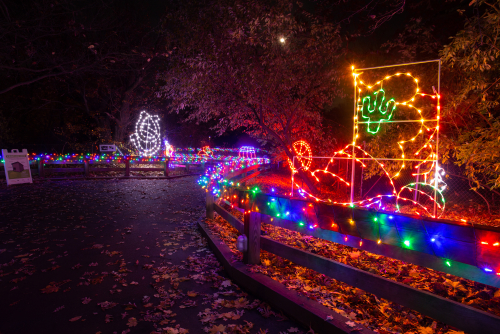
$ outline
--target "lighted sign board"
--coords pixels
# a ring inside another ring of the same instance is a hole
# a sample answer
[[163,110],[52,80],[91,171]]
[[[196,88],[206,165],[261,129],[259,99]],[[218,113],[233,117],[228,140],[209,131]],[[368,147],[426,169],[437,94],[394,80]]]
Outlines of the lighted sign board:
[[101,152],[116,152],[116,145],[112,144],[103,144],[98,146]]

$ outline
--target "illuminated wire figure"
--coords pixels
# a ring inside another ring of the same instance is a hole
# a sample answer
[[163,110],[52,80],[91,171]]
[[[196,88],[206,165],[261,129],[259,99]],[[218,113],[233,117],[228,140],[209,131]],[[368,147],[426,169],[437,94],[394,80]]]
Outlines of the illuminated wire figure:
[[173,146],[166,140],[164,142],[164,148],[165,146],[164,153],[166,157],[171,157],[175,150]]
[[289,165],[293,173],[297,173],[299,168],[304,171],[308,171],[312,163],[312,151],[308,143],[302,140],[300,140],[293,143],[292,147],[294,153],[295,151],[297,162],[298,160],[299,165],[298,169],[294,166],[293,162],[289,159]]
[[159,117],[156,115],[150,115],[145,111],[141,111],[139,119],[136,125],[135,133],[131,135],[131,139],[132,143],[136,148],[139,152],[140,155],[148,156],[152,156],[157,154],[160,149],[161,145],[160,132]]
[[213,154],[213,152],[209,146],[205,146],[198,152],[198,156],[204,157],[207,158],[211,157]]
[[[418,209],[417,214],[423,210],[432,217],[439,217],[445,211],[445,200],[443,195],[446,185],[441,177],[446,173],[439,165],[438,155],[440,106],[439,81],[437,91],[433,88],[433,93],[427,93],[420,91],[419,80],[410,73],[398,72],[394,74],[385,76],[376,82],[370,84],[362,81],[361,76],[364,72],[359,72],[378,68],[356,69],[352,66],[355,92],[355,107],[353,137],[353,142],[335,153],[330,161],[324,169],[319,169],[308,172],[320,183],[318,176],[322,174],[330,175],[351,186],[351,197],[349,202],[336,202],[329,198],[317,197],[293,181],[293,174],[297,172],[290,162],[292,173],[292,188],[297,187],[299,194],[304,197],[308,197],[314,200],[352,206],[360,206],[385,210],[389,200],[396,204],[396,211],[400,213],[402,204],[406,203],[411,204]],[[389,127],[395,123],[416,124],[415,129],[402,133],[402,137],[393,143],[398,147],[401,153],[399,158],[373,156],[356,144],[361,133],[360,128],[363,127],[368,133],[373,135],[379,132],[382,126]],[[355,167],[357,163],[366,168],[365,161],[374,161],[387,178],[392,188],[392,192],[380,194],[370,198],[354,201],[354,187]],[[389,81],[398,80],[398,76],[403,80],[409,80],[411,84],[406,84],[410,89],[411,95],[402,99],[391,97],[386,101],[388,93],[381,86],[388,86]],[[351,183],[328,171],[329,165],[337,158],[352,160],[351,175]],[[417,171],[411,175],[417,177],[417,181],[396,188],[394,181],[409,164],[414,164]],[[411,112],[411,119],[394,119],[396,108],[405,108]],[[423,103],[434,106],[433,111],[424,116],[422,107],[417,107]],[[396,166],[394,171],[383,164],[384,160],[391,160]],[[440,62],[440,60],[431,60],[417,63],[423,63]],[[309,170],[309,166],[302,162],[303,170]],[[413,147],[413,154],[407,151]],[[394,66],[383,66],[379,68],[386,68]],[[416,63],[395,65],[411,65]],[[422,201],[418,200],[419,195]]]
[[373,101],[371,101],[371,95],[364,96],[362,100],[361,115],[367,122],[367,130],[369,133],[376,134],[380,129],[381,122],[388,121],[392,118],[393,113],[396,108],[395,100],[393,98],[389,99],[384,105],[385,97],[385,92],[382,88],[377,91],[373,93]]

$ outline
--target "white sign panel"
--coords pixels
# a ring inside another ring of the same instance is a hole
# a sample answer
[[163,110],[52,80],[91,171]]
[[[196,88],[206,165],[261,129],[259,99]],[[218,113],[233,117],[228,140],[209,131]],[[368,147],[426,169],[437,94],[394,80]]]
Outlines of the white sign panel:
[[19,150],[14,149],[10,152],[6,149],[2,149],[2,154],[4,161],[4,166],[6,177],[7,183],[8,185],[26,183],[32,183],[32,179],[27,150],[23,149],[21,153]]
[[112,144],[103,144],[98,146],[101,152],[114,152],[118,149],[116,149],[116,145]]

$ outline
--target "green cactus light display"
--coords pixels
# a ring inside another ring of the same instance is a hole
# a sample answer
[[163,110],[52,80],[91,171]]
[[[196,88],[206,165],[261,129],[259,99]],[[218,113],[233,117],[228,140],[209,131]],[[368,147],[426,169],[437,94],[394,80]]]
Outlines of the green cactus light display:
[[396,101],[392,98],[384,103],[385,99],[385,92],[382,88],[377,91],[373,93],[373,103],[372,100],[372,96],[368,95],[362,98],[361,115],[367,123],[367,130],[369,133],[376,134],[380,129],[381,122],[388,121],[392,118],[393,113],[396,108]]

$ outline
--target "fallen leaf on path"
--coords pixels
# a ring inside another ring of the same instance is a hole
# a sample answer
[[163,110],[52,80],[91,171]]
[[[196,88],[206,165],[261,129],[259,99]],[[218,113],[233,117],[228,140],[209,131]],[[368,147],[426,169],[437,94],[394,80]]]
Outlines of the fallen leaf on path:
[[110,302],[106,301],[104,302],[98,303],[99,306],[101,306],[102,310],[110,309],[116,306],[118,304],[114,302]]
[[51,284],[50,284],[45,287],[46,288],[41,289],[42,293],[53,293],[59,291],[59,287],[55,285]]
[[225,326],[221,324],[217,326],[214,325],[209,331],[210,334],[224,333],[223,332],[225,331],[226,327],[227,326]]
[[127,326],[132,327],[133,327],[137,326],[138,322],[137,324],[137,319],[135,317],[131,317],[131,319],[130,317],[127,323]]
[[195,297],[199,294],[194,291],[188,291],[187,294],[189,297]]
[[54,313],[59,311],[65,308],[64,304],[63,306],[58,307],[53,311]]
[[354,251],[354,252],[349,253],[349,256],[353,259],[357,259],[361,254],[361,252],[357,251],[359,252]]
[[430,327],[420,327],[418,328],[419,334],[433,334],[434,332],[434,330]]

